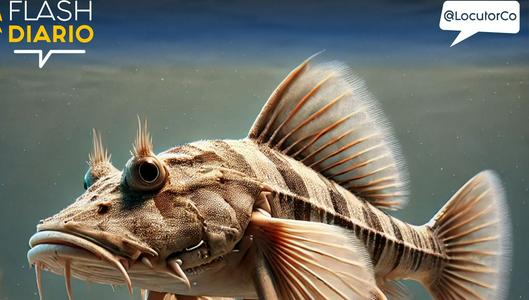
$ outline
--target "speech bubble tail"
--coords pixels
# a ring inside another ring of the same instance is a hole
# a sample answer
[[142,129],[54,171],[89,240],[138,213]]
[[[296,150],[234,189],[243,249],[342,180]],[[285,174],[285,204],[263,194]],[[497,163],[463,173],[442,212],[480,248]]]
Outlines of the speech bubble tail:
[[50,50],[46,53],[45,54],[43,50],[27,49],[22,50],[18,49],[13,51],[16,54],[37,54],[38,56],[39,68],[42,69],[46,63],[53,54],[85,54],[87,50]]
[[452,47],[466,39],[477,33],[477,31],[461,31],[455,39],[450,46],[451,47]]

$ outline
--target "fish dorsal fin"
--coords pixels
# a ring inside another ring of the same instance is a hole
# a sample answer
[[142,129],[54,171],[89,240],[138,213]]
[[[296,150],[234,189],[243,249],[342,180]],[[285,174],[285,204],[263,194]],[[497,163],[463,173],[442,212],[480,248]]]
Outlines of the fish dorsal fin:
[[361,80],[352,75],[345,66],[336,62],[313,64],[310,57],[287,76],[270,97],[257,118],[249,133],[249,137],[296,159],[338,183],[356,195],[379,207],[394,209],[402,207],[406,200],[406,178],[403,163],[387,122]]

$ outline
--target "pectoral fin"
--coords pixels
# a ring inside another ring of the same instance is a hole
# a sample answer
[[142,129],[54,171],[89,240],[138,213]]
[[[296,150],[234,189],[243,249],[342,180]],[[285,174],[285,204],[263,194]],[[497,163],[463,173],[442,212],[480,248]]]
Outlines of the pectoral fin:
[[373,268],[364,246],[356,237],[340,227],[319,223],[273,218],[262,213],[256,211],[252,216],[248,232],[254,236],[256,257],[256,287],[259,296],[265,299],[279,298],[284,299],[386,299],[376,284]]
[[260,299],[279,299],[277,291],[275,287],[275,281],[273,277],[274,272],[270,265],[266,259],[262,250],[260,249],[255,249],[255,260],[256,266],[255,270],[254,279],[259,300]]

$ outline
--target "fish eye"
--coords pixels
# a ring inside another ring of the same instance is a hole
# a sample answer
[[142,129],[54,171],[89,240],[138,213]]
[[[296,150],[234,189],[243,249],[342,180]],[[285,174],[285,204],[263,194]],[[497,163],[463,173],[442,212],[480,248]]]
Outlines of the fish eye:
[[83,180],[83,185],[85,190],[87,190],[95,181],[95,179],[92,173],[92,168],[89,168],[85,174]]
[[159,176],[160,172],[157,165],[149,161],[144,161],[139,164],[138,168],[138,172],[139,176],[143,181],[147,183],[151,183],[155,181]]
[[165,168],[161,162],[155,157],[148,156],[150,157],[133,158],[126,164],[125,181],[127,186],[133,190],[143,192],[151,192],[160,189],[166,181],[167,173]]

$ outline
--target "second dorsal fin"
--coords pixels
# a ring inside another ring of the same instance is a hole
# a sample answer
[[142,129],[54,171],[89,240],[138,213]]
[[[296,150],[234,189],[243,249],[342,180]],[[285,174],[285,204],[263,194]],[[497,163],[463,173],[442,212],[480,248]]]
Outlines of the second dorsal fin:
[[313,64],[310,57],[287,76],[270,97],[257,118],[249,133],[249,137],[298,160],[362,198],[379,207],[397,209],[404,204],[407,194],[404,167],[387,122],[361,80],[353,76],[346,67],[336,62],[317,64]]

